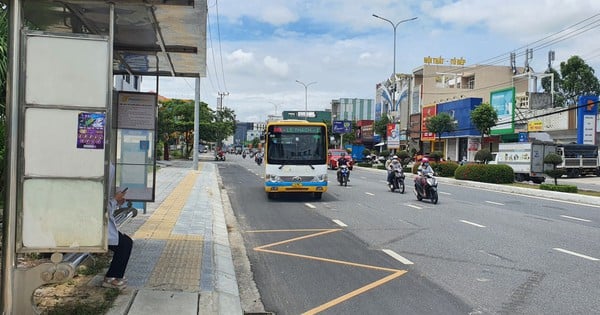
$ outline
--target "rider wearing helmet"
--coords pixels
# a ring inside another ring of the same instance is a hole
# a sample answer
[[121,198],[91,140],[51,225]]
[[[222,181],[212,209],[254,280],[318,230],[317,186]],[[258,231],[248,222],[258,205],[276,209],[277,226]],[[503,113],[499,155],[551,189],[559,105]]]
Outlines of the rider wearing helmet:
[[[344,152],[343,151],[337,161],[338,167],[337,176],[339,180],[340,174],[340,168],[342,165],[349,166],[349,162],[346,158],[345,155],[347,154]],[[348,182],[350,174],[348,171]]]
[[417,173],[419,177],[419,184],[422,188],[426,184],[426,180],[425,175],[428,174],[433,174],[434,172],[432,168],[429,163],[429,159],[425,157],[423,157],[421,161],[421,165],[417,168]]
[[399,160],[398,156],[394,155],[391,160],[387,167],[388,172],[387,181],[389,186],[392,182],[395,170],[399,170],[401,174],[403,171],[402,166]]

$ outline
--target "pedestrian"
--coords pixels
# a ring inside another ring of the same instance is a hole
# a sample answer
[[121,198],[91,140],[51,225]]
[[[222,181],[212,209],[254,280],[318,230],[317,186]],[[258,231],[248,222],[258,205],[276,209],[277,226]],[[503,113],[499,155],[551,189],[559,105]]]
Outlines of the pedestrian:
[[127,283],[124,274],[127,267],[131,252],[133,243],[132,239],[127,235],[118,230],[114,215],[116,210],[118,210],[125,202],[125,196],[127,189],[126,187],[124,190],[116,192],[113,198],[109,199],[108,206],[109,219],[108,230],[108,249],[114,253],[109,267],[104,278],[102,285],[104,287],[122,289],[126,287]]
[[[116,192],[114,196],[108,200],[107,210],[108,212],[108,249],[113,252],[113,256],[101,286],[108,288],[124,289],[127,285],[127,279],[124,277],[127,266],[133,245],[133,240],[127,235],[121,232],[117,227],[117,222],[115,218],[115,212],[125,204],[125,195],[127,192],[127,188]],[[108,182],[113,186],[116,172],[114,164],[110,163]]]

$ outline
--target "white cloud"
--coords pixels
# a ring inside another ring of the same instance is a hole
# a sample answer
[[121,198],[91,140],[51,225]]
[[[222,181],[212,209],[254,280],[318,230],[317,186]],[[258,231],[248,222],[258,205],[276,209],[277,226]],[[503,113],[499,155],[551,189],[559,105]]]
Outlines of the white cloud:
[[[328,109],[332,99],[346,98],[375,98],[375,85],[389,77],[393,68],[393,29],[390,24],[371,16],[377,14],[393,21],[414,17],[418,19],[397,26],[396,71],[404,74],[422,65],[424,56],[464,57],[469,65],[480,63],[492,57],[503,56],[502,64],[507,66],[509,53],[561,30],[600,11],[600,1],[594,0],[431,0],[427,1],[417,0],[324,0],[222,0],[215,3],[219,5],[219,26],[221,42],[216,39],[216,27],[211,28],[213,37],[209,43],[215,48],[207,50],[207,66],[209,78],[202,78],[201,99],[214,107],[218,92],[226,90],[230,93],[225,99],[225,105],[234,109],[239,119],[245,121],[262,120],[275,111],[273,103],[278,104],[278,110],[304,110],[304,87],[294,81],[318,82],[308,88],[308,109]],[[600,74],[600,43],[596,39],[597,28],[589,32],[534,50],[533,69],[541,71],[546,67],[547,50],[556,50],[555,67],[572,55],[595,57],[588,62]],[[169,97],[194,94],[193,80],[168,82],[161,80],[160,94]],[[209,15],[211,24],[217,22],[214,4],[209,2]],[[517,65],[521,66],[524,60],[518,56]],[[218,47],[222,49],[222,64]]]
[[284,62],[279,61],[278,59],[270,56],[266,56],[263,61],[264,64],[267,68],[269,70],[273,73],[281,77],[285,77],[288,74],[289,70],[288,64]]

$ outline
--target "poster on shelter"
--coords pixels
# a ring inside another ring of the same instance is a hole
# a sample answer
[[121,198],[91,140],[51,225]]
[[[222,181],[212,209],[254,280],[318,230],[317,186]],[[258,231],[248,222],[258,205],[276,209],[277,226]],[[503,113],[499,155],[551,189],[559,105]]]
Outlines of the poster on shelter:
[[498,120],[495,126],[491,128],[491,134],[495,135],[502,134],[510,134],[514,133],[514,115],[515,93],[515,88],[510,88],[501,90],[490,92],[490,104],[494,109],[496,111]]
[[103,149],[104,145],[105,113],[82,113],[84,112],[78,114],[78,125],[77,148],[82,149]]

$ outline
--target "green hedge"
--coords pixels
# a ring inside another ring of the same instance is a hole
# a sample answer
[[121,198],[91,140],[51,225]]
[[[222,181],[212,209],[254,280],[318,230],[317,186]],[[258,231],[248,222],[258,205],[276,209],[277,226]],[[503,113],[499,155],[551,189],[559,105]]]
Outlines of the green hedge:
[[[450,177],[454,176],[455,172],[459,165],[455,162],[451,161],[445,161],[443,162],[430,162],[430,164],[432,168],[436,174],[436,176],[445,177]],[[415,163],[410,171],[414,174],[416,174],[418,169],[418,167],[422,164],[419,162],[415,162]]]
[[359,162],[355,164],[357,165],[355,166],[364,167],[370,167],[373,165],[369,162]]
[[572,193],[576,193],[579,191],[578,190],[577,186],[571,185],[564,185],[544,184],[540,184],[539,188],[543,190],[547,190],[554,191]]
[[512,183],[514,180],[514,173],[512,168],[507,165],[473,164],[467,164],[457,167],[454,174],[455,179],[476,181],[490,183]]

